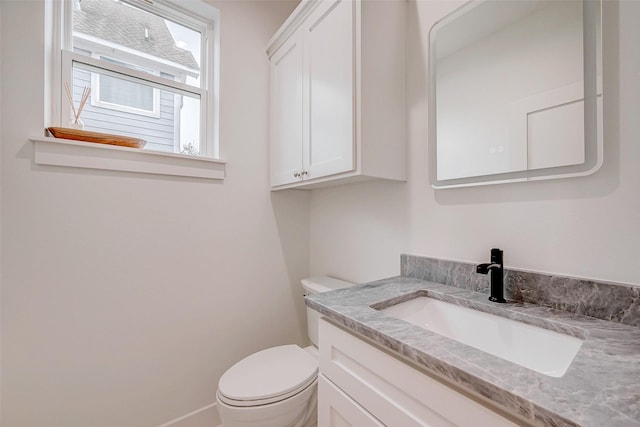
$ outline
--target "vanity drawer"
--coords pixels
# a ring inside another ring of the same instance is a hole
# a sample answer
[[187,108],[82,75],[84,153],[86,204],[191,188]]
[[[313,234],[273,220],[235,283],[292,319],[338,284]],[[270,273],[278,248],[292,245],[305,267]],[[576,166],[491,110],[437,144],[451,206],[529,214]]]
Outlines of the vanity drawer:
[[517,425],[486,407],[412,367],[396,358],[322,319],[320,323],[320,371],[348,395],[384,424],[391,427],[398,426],[406,427],[419,426],[439,427],[456,425],[461,426],[488,426],[497,427]]

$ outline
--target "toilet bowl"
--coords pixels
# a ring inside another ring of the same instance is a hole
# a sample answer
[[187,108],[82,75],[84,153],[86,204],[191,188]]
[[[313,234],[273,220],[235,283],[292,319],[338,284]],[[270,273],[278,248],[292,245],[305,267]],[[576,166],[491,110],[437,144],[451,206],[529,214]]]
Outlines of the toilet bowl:
[[[238,362],[226,371],[220,379],[216,396],[218,411],[224,427],[312,427],[317,425],[317,382],[318,368],[317,345],[319,312],[307,308],[309,337],[314,345],[303,349],[296,345],[285,345],[269,348],[250,355]],[[324,276],[302,280],[302,284],[307,293],[319,293],[354,285],[351,283]]]

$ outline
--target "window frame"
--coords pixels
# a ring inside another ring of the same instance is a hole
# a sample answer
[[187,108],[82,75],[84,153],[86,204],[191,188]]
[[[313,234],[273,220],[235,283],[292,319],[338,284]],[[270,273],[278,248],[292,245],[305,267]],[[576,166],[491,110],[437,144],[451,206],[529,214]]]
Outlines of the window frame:
[[[74,0],[63,0],[55,3],[56,23],[53,28],[56,33],[54,47],[54,69],[59,69],[61,73],[53,76],[53,120],[59,121],[53,125],[66,126],[71,116],[71,109],[64,95],[64,82],[71,82],[74,65],[87,70],[151,86],[155,89],[165,90],[191,97],[200,97],[200,148],[198,157],[219,159],[219,34],[219,10],[199,0],[182,1],[178,0],[120,0],[135,7],[162,17],[201,33],[200,87],[195,86],[104,61],[100,59],[73,52],[73,14]],[[126,62],[126,55],[131,54],[125,50],[122,57],[118,55],[108,55],[119,61]],[[174,141],[175,146],[180,147],[179,141]]]

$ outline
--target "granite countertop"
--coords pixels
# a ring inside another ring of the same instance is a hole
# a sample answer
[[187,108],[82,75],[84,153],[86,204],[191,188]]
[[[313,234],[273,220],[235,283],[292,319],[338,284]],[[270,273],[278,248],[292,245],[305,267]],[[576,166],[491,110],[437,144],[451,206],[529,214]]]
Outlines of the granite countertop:
[[[371,340],[423,368],[465,389],[490,399],[496,406],[510,413],[515,413],[536,425],[597,427],[640,426],[640,328],[527,303],[498,304],[487,301],[486,294],[409,277],[395,277],[335,291],[307,296],[306,304],[337,323]],[[381,308],[418,296],[425,296],[476,309],[582,338],[584,342],[565,375],[559,378],[549,377],[400,320],[387,317],[371,306]]]

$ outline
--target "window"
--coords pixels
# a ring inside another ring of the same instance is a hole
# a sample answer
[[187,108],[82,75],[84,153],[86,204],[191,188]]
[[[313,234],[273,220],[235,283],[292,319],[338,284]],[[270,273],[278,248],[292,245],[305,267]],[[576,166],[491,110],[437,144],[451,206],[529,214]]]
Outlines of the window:
[[[130,136],[147,140],[145,149],[217,158],[217,74],[215,67],[217,17],[216,10],[202,2],[169,0],[65,0],[62,4],[61,85],[63,95],[65,86],[69,85],[75,106],[78,106],[85,88],[91,88],[91,101],[85,103],[81,116],[85,130]],[[65,126],[73,117],[72,108],[66,97],[62,96],[60,102],[60,125]]]

